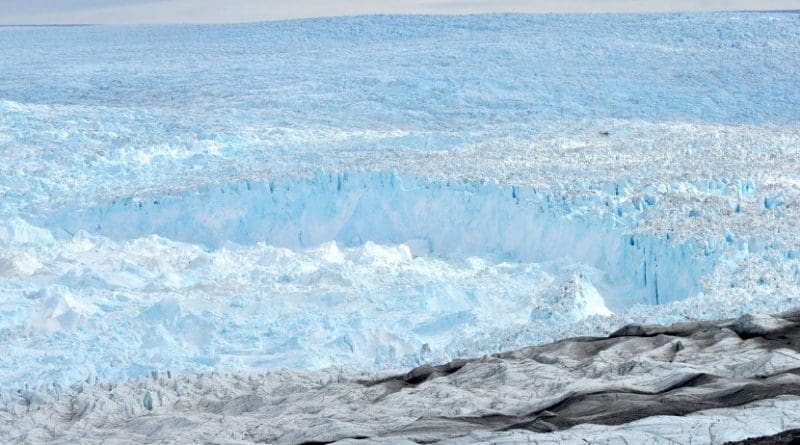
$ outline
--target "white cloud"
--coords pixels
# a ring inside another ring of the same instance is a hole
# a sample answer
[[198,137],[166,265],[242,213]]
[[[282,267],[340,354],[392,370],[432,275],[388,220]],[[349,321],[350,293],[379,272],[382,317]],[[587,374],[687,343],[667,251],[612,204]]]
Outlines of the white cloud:
[[491,12],[620,12],[773,9],[800,9],[800,0],[679,0],[667,1],[645,0],[385,0],[381,1],[359,0],[328,1],[324,0],[170,0],[143,2],[139,1],[127,5],[64,10],[63,5],[55,11],[44,7],[40,11],[23,15],[0,15],[0,24],[49,23],[224,23],[329,16],[383,13],[420,13],[453,14]]

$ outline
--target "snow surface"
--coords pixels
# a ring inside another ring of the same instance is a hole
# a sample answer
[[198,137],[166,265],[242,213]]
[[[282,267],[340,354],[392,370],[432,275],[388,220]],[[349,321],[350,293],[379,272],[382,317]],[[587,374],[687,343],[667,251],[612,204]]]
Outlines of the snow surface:
[[548,341],[568,335],[607,333],[626,322],[660,322],[778,312],[797,304],[800,293],[800,63],[800,15],[735,13],[684,15],[365,17],[226,26],[0,28],[0,351],[0,385],[6,388],[99,379],[119,381],[164,369],[187,372],[339,367],[394,369]]

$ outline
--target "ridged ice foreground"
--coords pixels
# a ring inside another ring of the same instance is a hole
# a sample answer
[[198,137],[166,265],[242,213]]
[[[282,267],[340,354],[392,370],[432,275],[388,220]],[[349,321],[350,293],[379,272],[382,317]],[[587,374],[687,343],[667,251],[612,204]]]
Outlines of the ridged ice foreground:
[[186,375],[153,372],[150,376],[122,383],[79,384],[0,394],[0,440],[65,443],[308,443],[587,443],[719,443],[775,434],[800,427],[800,311],[773,316],[744,316],[736,320],[682,323],[670,326],[629,325],[606,338],[592,337],[575,338],[477,359],[457,360],[437,367],[421,366],[403,375],[348,374],[333,370],[311,373],[286,371],[252,375],[213,373]]

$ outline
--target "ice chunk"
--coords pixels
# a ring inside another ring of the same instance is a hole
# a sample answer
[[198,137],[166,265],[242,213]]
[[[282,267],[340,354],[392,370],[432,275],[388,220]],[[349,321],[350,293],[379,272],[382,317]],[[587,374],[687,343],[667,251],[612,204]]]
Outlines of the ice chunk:
[[48,332],[54,332],[69,331],[84,327],[91,317],[98,312],[98,308],[93,304],[84,302],[75,297],[70,290],[60,286],[52,286],[43,289],[30,297],[37,300],[28,319],[28,328],[35,332],[43,331]]

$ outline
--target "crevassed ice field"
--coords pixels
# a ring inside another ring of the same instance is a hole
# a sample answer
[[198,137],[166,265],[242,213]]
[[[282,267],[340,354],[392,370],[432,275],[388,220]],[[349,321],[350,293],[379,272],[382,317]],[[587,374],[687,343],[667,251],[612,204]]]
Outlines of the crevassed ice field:
[[582,334],[605,334],[628,322],[666,322],[777,312],[797,305],[800,285],[800,14],[733,13],[692,15],[364,17],[221,26],[179,26],[0,28],[0,386],[6,388],[87,381],[120,381],[165,369],[180,372],[342,368],[394,370]]

